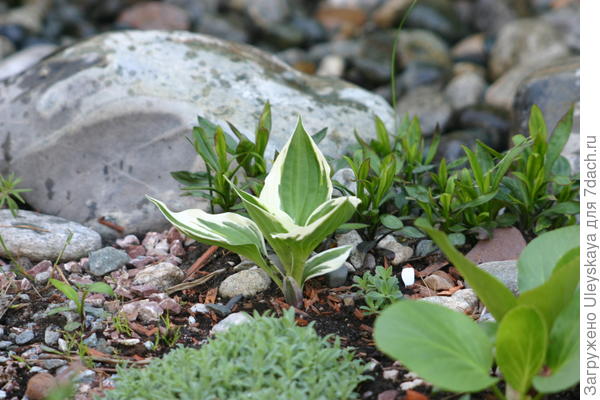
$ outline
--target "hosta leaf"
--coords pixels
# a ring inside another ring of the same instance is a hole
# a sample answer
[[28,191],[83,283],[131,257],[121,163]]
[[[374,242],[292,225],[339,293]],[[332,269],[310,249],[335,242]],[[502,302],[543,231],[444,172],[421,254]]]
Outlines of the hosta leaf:
[[549,375],[533,377],[533,385],[539,392],[546,393],[552,393],[564,390],[576,384],[579,380],[579,347],[580,343],[579,332],[580,319],[579,316],[579,291],[576,291],[572,299],[555,321],[550,333],[550,337],[547,355],[545,365],[551,371]]
[[192,209],[179,212],[172,212],[161,201],[148,197],[159,209],[170,222],[187,236],[203,243],[223,247],[248,258],[262,266],[265,262],[263,255],[267,254],[263,236],[256,223],[249,219],[234,213],[210,214],[198,209]]
[[301,285],[308,280],[314,277],[322,275],[335,270],[341,267],[348,257],[352,249],[352,246],[342,246],[324,251],[310,258],[305,264],[302,282]]
[[492,344],[486,335],[473,320],[462,314],[447,309],[441,306],[424,302],[406,300],[387,307],[375,323],[374,336],[377,347],[391,357],[397,360],[429,382],[443,389],[459,392],[474,392],[482,390],[493,384],[498,380],[489,376],[493,360]]
[[330,199],[332,194],[332,185],[330,177],[330,168],[325,158],[312,139],[304,129],[300,119],[292,136],[279,154],[265,180],[264,186],[259,198],[270,210],[279,209],[285,212],[294,220],[297,225],[304,225],[308,218],[318,206]]
[[543,284],[551,276],[552,272],[558,261],[567,251],[579,246],[579,226],[568,226],[552,231],[543,234],[530,242],[520,255],[518,262],[518,276],[519,290],[523,292],[527,291]]
[[547,329],[543,317],[535,308],[527,306],[516,306],[505,315],[498,328],[496,339],[496,360],[508,384],[520,393],[526,394],[530,386],[532,379],[538,372],[543,365],[548,339]]

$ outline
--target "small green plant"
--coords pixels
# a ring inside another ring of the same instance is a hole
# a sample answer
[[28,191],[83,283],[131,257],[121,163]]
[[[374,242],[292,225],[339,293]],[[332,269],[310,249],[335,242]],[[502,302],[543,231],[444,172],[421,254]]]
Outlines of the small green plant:
[[402,292],[400,291],[398,279],[394,276],[391,268],[385,268],[381,266],[376,266],[374,275],[370,272],[365,272],[362,277],[358,276],[354,276],[354,287],[359,289],[358,293],[364,297],[366,305],[360,307],[366,315],[377,314],[386,307],[394,303],[403,297]]
[[[432,228],[424,219],[417,224],[429,234],[475,291],[497,322],[479,325],[467,316],[434,304],[415,301],[402,301],[387,308],[376,321],[374,335],[377,346],[385,353],[398,360],[425,379],[442,389],[458,392],[476,392],[490,387],[500,399],[517,400],[538,399],[545,393],[561,392],[579,382],[579,226],[570,226],[543,234],[529,244],[518,259],[520,297],[516,296],[496,278],[479,268],[455,249],[445,234]],[[496,385],[500,378],[489,375],[494,359],[506,382],[506,395],[502,394]],[[537,394],[532,394],[532,385]]]
[[181,336],[181,328],[173,324],[172,323],[168,314],[165,315],[167,316],[161,317],[161,322],[162,320],[164,326],[159,326],[158,330],[155,335],[155,340],[153,348],[155,350],[159,348],[162,342],[167,348],[175,347]]
[[[573,108],[561,119],[549,139],[546,125],[541,111],[535,104],[531,110],[529,122],[529,133],[534,144],[524,151],[509,175],[504,178],[502,183],[506,189],[503,194],[503,198],[505,205],[510,212],[515,215],[518,226],[524,231],[536,234],[563,226],[575,224],[576,220],[575,216],[579,213],[579,178],[571,176],[569,161],[560,155],[572,131],[573,119]],[[517,147],[527,139],[521,135],[516,135],[512,139]]]
[[111,321],[113,328],[118,332],[127,336],[132,336],[133,332],[128,319],[124,313],[120,312],[113,315]]
[[222,128],[201,117],[198,117],[198,125],[193,128],[193,144],[196,151],[204,162],[206,172],[199,172],[177,171],[171,174],[176,180],[185,185],[182,189],[189,195],[194,195],[210,200],[211,212],[215,212],[214,206],[219,206],[224,212],[239,208],[239,199],[228,180],[237,183],[237,175],[241,168],[245,173],[245,180],[244,184],[251,188],[255,193],[259,192],[266,173],[266,161],[264,157],[271,131],[271,113],[270,104],[267,102],[259,119],[255,133],[255,139],[253,143],[232,124],[228,123],[231,130],[239,140],[236,146],[233,138],[227,135]]
[[90,284],[77,284],[79,291],[67,282],[63,282],[55,279],[50,279],[49,282],[69,299],[75,303],[75,307],[67,306],[63,306],[51,309],[48,313],[49,316],[58,313],[68,311],[75,311],[79,317],[79,321],[73,321],[67,324],[64,328],[65,330],[70,331],[80,328],[82,333],[85,329],[85,298],[91,293],[99,293],[114,297],[114,292],[110,286],[103,282],[97,282]]
[[7,206],[12,213],[13,217],[17,217],[19,208],[17,202],[25,205],[25,201],[20,194],[22,193],[31,191],[31,189],[19,189],[16,187],[22,180],[11,173],[6,178],[0,174],[0,209]]
[[200,398],[208,400],[227,399],[269,400],[274,399],[306,400],[329,399],[343,400],[358,398],[353,391],[358,384],[368,378],[363,374],[367,368],[358,360],[354,360],[352,352],[341,347],[339,339],[329,336],[322,338],[315,331],[312,323],[307,327],[296,327],[293,310],[288,310],[282,318],[255,315],[247,324],[237,325],[217,335],[199,349],[179,347],[141,369],[119,367],[114,389],[105,392],[105,400],[121,400],[137,398],[148,400],[187,398],[192,399]]
[[[327,250],[311,257],[311,253],[329,235],[352,216],[360,200],[352,196],[332,198],[332,185],[329,165],[312,138],[305,131],[299,118],[296,129],[276,159],[267,177],[258,198],[239,189],[230,181],[231,186],[241,199],[250,219],[234,213],[210,214],[198,209],[172,213],[162,202],[149,197],[171,223],[186,235],[200,242],[225,248],[248,258],[264,269],[282,291],[288,303],[299,307],[302,303],[302,290],[304,283],[308,280],[339,268],[349,255],[352,246],[343,246]],[[281,268],[272,264],[267,257],[265,238],[281,261]]]

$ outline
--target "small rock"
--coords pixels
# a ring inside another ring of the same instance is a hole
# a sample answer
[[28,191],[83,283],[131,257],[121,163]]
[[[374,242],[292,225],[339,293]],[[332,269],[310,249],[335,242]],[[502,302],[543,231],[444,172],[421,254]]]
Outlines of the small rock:
[[158,290],[164,290],[181,282],[184,278],[184,274],[181,269],[171,263],[163,262],[158,264],[147,267],[136,275],[132,284],[138,286],[143,285],[155,286]]
[[477,297],[472,289],[463,289],[456,292],[451,297],[439,296],[433,296],[420,299],[418,301],[423,301],[444,306],[452,310],[469,314],[476,310],[477,303]]
[[15,50],[15,48],[13,44],[9,39],[2,35],[0,35],[0,60],[1,60],[12,54]]
[[129,234],[131,235],[127,235],[123,238],[119,239],[116,240],[117,247],[118,246],[123,249],[127,249],[132,246],[140,245],[139,239],[134,235]]
[[15,343],[19,345],[25,344],[29,342],[34,339],[34,335],[35,336],[33,331],[29,329],[27,329],[15,337]]
[[211,331],[211,335],[219,332],[223,332],[229,329],[230,327],[250,322],[253,319],[245,313],[241,312],[231,314],[221,321],[214,326]]
[[365,258],[364,267],[365,269],[370,270],[374,270],[376,266],[376,260],[374,256],[370,253],[368,253]]
[[155,322],[159,320],[161,315],[163,314],[163,309],[156,303],[145,300],[141,300],[139,305],[138,310],[139,315],[138,316],[141,321],[145,323]]
[[345,284],[349,271],[345,264],[337,269],[326,274],[329,287],[334,288],[342,286]]
[[[7,248],[11,253],[26,257],[33,261],[56,260],[63,249],[61,260],[66,261],[77,259],[86,256],[88,252],[98,249],[101,244],[101,239],[98,233],[77,223],[58,217],[36,213],[30,211],[20,210],[17,217],[13,217],[9,209],[0,210],[0,234],[4,239]],[[35,226],[41,230],[36,230],[17,228],[16,225],[26,225]],[[74,234],[72,240],[65,248],[65,244],[70,233]],[[0,256],[7,257],[4,249],[0,247]]]
[[517,18],[517,10],[512,1],[510,0],[477,0],[475,6],[473,20],[477,30],[492,34],[496,33],[504,26]]
[[399,371],[395,369],[387,369],[389,370],[384,370],[382,375],[384,379],[393,380],[394,380],[398,377],[399,373]]
[[210,311],[206,305],[198,303],[198,304],[193,305],[190,309],[190,312],[196,313],[200,313],[204,314],[209,312]]
[[170,298],[167,298],[160,301],[159,305],[163,310],[168,311],[173,314],[179,314],[181,311],[181,306],[174,299]]
[[345,61],[342,57],[335,55],[329,55],[322,59],[317,71],[316,74],[320,76],[327,76],[340,77],[343,75],[345,68]]
[[485,35],[482,33],[478,33],[467,37],[458,42],[451,50],[451,56],[456,61],[466,61],[484,65],[486,59],[485,40]]
[[400,99],[397,108],[399,115],[403,115],[407,114],[411,117],[418,116],[421,122],[421,128],[424,136],[432,136],[438,124],[442,132],[449,122],[452,115],[452,109],[444,94],[432,87],[425,86],[416,88]]
[[44,284],[50,279],[51,273],[50,271],[46,271],[38,273],[34,277],[34,279],[37,284]]
[[118,19],[118,23],[137,29],[144,30],[187,30],[191,27],[188,15],[184,10],[174,5],[155,1],[136,4],[124,10],[120,15]]
[[516,94],[520,84],[532,73],[538,68],[536,66],[526,65],[519,65],[512,68],[505,73],[491,84],[484,95],[485,103],[498,108],[502,110],[509,111],[512,109]]
[[515,66],[524,65],[539,65],[549,61],[558,59],[569,54],[569,49],[552,25],[540,19],[519,19],[504,26],[501,30],[490,54],[489,66],[492,78],[496,79]]
[[392,265],[396,266],[406,261],[411,258],[413,254],[413,250],[411,247],[405,246],[400,243],[391,235],[388,235],[382,239],[377,245],[378,248],[385,249],[391,251],[395,254],[394,258],[392,261]]
[[27,273],[34,276],[38,274],[38,273],[45,272],[51,269],[53,265],[49,260],[45,260],[40,262],[27,271]]
[[445,89],[445,93],[453,109],[457,110],[465,108],[465,107],[477,104],[481,101],[487,85],[485,79],[480,74],[473,72],[469,73],[463,73],[454,77],[449,83]]
[[448,47],[438,36],[431,32],[424,30],[415,29],[413,30],[402,30],[399,35],[398,40],[398,56],[402,66],[406,66],[413,62],[418,61],[449,68],[452,65]]
[[405,391],[413,389],[425,383],[424,382],[422,379],[418,379],[418,378],[408,382],[404,382],[400,384],[400,388]]
[[519,230],[513,227],[509,228],[498,228],[494,230],[492,238],[487,240],[480,240],[465,256],[476,264],[486,263],[493,261],[517,260],[527,243]]
[[169,248],[169,254],[170,254],[177,257],[181,257],[185,255],[186,253],[182,243],[180,240],[176,240],[171,243],[171,244]]
[[415,252],[417,257],[421,257],[429,254],[434,252],[439,249],[438,248],[432,240],[426,239],[422,239],[424,240],[419,241],[416,247],[416,251]]
[[226,298],[231,298],[240,295],[247,297],[253,296],[269,288],[271,281],[270,277],[261,269],[257,268],[238,272],[226,278],[219,286],[219,294]]
[[[486,262],[478,265],[478,267],[496,277],[515,294],[519,294],[518,279],[518,271],[517,260],[505,260],[503,261],[496,261]],[[467,288],[469,286],[466,281]]]
[[264,29],[268,30],[272,25],[279,24],[285,21],[290,12],[290,7],[287,0],[253,0],[248,2],[246,10],[248,15],[256,25]]
[[387,390],[378,394],[377,400],[396,400],[399,394],[399,392],[395,390]]
[[231,314],[231,309],[225,305],[216,303],[218,304],[206,304],[207,309],[214,311],[217,315],[221,317],[225,317]]
[[10,341],[0,341],[0,350],[4,350],[13,345],[14,344]]
[[401,17],[411,4],[412,0],[388,0],[383,2],[377,9],[373,11],[372,17],[374,21],[379,27],[383,28],[387,28],[394,27]]
[[58,381],[51,374],[47,373],[38,373],[30,378],[28,382],[25,394],[29,400],[41,400],[45,399],[52,390],[58,386]]
[[90,273],[96,276],[103,276],[124,266],[130,261],[130,259],[126,252],[112,247],[107,247],[91,252],[89,256],[89,269]]
[[479,300],[474,290],[467,288],[468,289],[463,289],[456,292],[451,296],[454,300],[465,303],[468,307],[467,306],[468,310],[475,310],[479,304]]
[[339,247],[340,246],[347,246],[345,245],[353,246],[349,257],[349,261],[356,270],[362,269],[363,265],[366,255],[366,253],[359,251],[358,246],[363,240],[359,233],[355,230],[354,230],[341,234],[335,235],[335,239]]
[[48,346],[52,346],[55,345],[60,337],[60,333],[55,329],[58,329],[54,326],[50,326],[45,329],[44,336],[44,341]]
[[433,290],[437,291],[446,290],[450,289],[450,288],[454,287],[454,283],[450,281],[441,276],[434,274],[424,277],[424,281],[427,286]]
[[[357,186],[356,185],[356,176],[351,168],[342,168],[337,170],[332,177],[332,180],[337,182],[344,186],[353,193],[356,193]],[[333,196],[344,196],[347,194],[342,193],[337,189],[333,189]]]

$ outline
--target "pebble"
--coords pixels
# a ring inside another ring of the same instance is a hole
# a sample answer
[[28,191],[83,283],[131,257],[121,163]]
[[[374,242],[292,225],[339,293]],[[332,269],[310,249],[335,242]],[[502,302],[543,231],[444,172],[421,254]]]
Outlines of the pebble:
[[13,345],[14,344],[10,341],[0,341],[0,350],[4,350]]
[[413,254],[413,250],[411,247],[405,246],[400,243],[391,235],[388,235],[378,242],[377,247],[379,248],[388,250],[393,252],[395,256],[392,261],[392,265],[397,266],[411,258]]
[[112,247],[104,247],[104,248],[94,251],[89,254],[89,269],[90,273],[96,276],[103,276],[124,266],[130,261],[130,259],[126,252]]
[[129,321],[133,321],[139,318],[140,321],[147,323],[155,322],[159,320],[164,311],[159,305],[158,303],[154,302],[153,302],[146,299],[126,304],[121,308],[121,312],[123,312]]
[[202,304],[198,303],[199,304],[194,304],[190,309],[190,311],[196,313],[200,313],[204,314],[209,312],[210,311],[206,304]]
[[173,264],[168,262],[163,262],[158,264],[149,266],[137,274],[136,275],[133,281],[133,285],[139,286],[143,285],[156,287],[157,289],[162,291],[183,281],[185,275],[181,269]]
[[320,76],[324,76],[341,77],[344,72],[346,64],[344,58],[337,55],[326,55],[321,61],[317,70],[316,74]]
[[[517,260],[506,260],[504,261],[493,261],[479,264],[478,267],[492,275],[498,279],[516,295],[519,295],[518,276],[518,271]],[[469,287],[468,282],[465,286]]]
[[475,311],[478,303],[477,297],[475,293],[472,289],[463,289],[456,292],[451,297],[443,296],[433,296],[420,299],[418,301],[423,301],[444,306],[452,310],[468,314]]
[[206,308],[210,310],[215,312],[218,316],[223,317],[225,317],[231,314],[231,309],[225,305],[217,303],[215,304],[206,304]]
[[398,39],[398,59],[402,65],[406,66],[413,62],[418,61],[449,68],[451,64],[451,60],[448,47],[438,36],[428,31],[416,29],[412,30],[407,29],[400,32]]
[[485,79],[480,74],[473,72],[463,73],[456,76],[450,81],[445,89],[445,94],[449,102],[454,110],[459,110],[469,106],[478,104],[482,100],[484,92],[487,86]]
[[55,345],[58,341],[61,335],[60,332],[57,331],[57,327],[53,326],[50,326],[45,329],[44,336],[44,343],[49,346],[51,346]]
[[67,360],[57,359],[46,359],[42,361],[42,363],[43,367],[48,370],[52,370],[58,368],[67,364]]
[[349,261],[355,270],[361,270],[365,261],[366,253],[359,251],[358,246],[363,240],[359,233],[355,230],[353,230],[348,232],[340,234],[335,235],[335,239],[338,246],[353,246],[349,257]]
[[221,321],[214,326],[211,330],[211,334],[213,334],[226,331],[233,326],[242,324],[250,322],[252,319],[248,314],[241,312],[237,312],[231,314]]
[[428,239],[424,239],[420,241],[417,244],[415,251],[417,257],[421,257],[429,254],[434,252],[438,249],[434,242]]
[[118,246],[123,249],[127,249],[132,246],[140,245],[140,243],[138,237],[130,234],[120,239],[117,239],[116,242],[117,246]]
[[475,263],[478,264],[494,261],[517,260],[524,249],[526,245],[526,241],[520,231],[517,228],[512,227],[508,228],[498,228],[494,230],[491,238],[487,240],[480,240],[465,256]]
[[434,274],[424,277],[424,283],[431,289],[435,291],[447,290],[455,286],[453,283],[444,277]]
[[417,116],[420,120],[422,132],[426,136],[432,136],[437,126],[443,131],[448,124],[452,115],[452,108],[445,95],[435,88],[426,86],[424,87],[418,87],[399,100],[397,107],[398,114],[403,116],[407,114],[411,117]]
[[124,10],[118,17],[118,23],[123,25],[142,30],[187,30],[191,27],[188,15],[186,11],[174,5],[155,1],[136,4]]
[[569,48],[551,24],[539,19],[521,19],[510,23],[503,27],[491,51],[489,65],[491,77],[495,79],[501,76],[512,68],[522,65],[540,65],[569,55]]
[[[20,210],[17,217],[13,217],[9,209],[0,210],[0,234],[4,239],[7,249],[13,254],[18,254],[33,261],[52,260],[57,259],[64,248],[60,261],[68,261],[84,257],[91,251],[98,249],[101,244],[100,236],[92,230],[77,223],[69,221],[63,218],[28,211]],[[12,227],[16,225],[28,225],[40,228],[35,230]],[[69,233],[74,235],[69,245],[65,246]],[[6,257],[4,249],[0,247],[0,255]]]
[[268,289],[270,285],[271,281],[270,277],[262,269],[256,268],[238,272],[228,277],[222,281],[219,287],[219,294],[226,298],[231,298],[240,295],[247,297],[250,297]]
[[328,286],[332,288],[340,287],[344,285],[347,279],[349,269],[347,265],[350,263],[345,262],[342,266],[337,269],[326,274],[327,278]]
[[34,339],[35,336],[33,331],[28,329],[18,334],[15,338],[15,343],[19,345],[22,345],[27,343]]

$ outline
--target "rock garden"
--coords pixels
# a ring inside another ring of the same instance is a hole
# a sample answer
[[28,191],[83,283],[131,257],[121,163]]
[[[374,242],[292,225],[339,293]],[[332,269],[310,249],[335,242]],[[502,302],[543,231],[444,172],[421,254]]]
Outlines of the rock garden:
[[0,399],[206,399],[523,400],[579,398],[579,1],[564,0],[163,0],[8,0],[0,9]]

